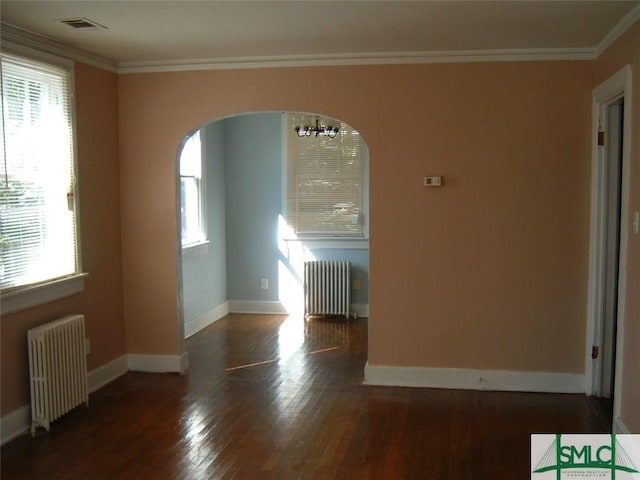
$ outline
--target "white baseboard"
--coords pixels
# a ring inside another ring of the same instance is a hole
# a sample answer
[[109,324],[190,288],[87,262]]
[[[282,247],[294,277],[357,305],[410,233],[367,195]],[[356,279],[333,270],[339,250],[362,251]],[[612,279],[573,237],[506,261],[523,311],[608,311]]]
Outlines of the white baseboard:
[[187,338],[202,330],[216,321],[222,318],[228,314],[230,310],[229,307],[229,302],[226,301],[220,305],[189,321],[185,322],[185,326],[184,330],[185,338]]
[[359,317],[363,317],[368,318],[369,316],[369,305],[367,304],[351,304],[350,307],[350,311],[352,315],[355,314]]
[[[293,313],[289,311],[285,305],[278,301],[261,301],[239,300],[231,300],[228,302],[229,306],[228,313],[262,314],[285,315]],[[369,304],[352,304],[350,307],[351,314],[356,314],[360,317],[369,317]]]
[[365,384],[374,385],[436,388],[482,390],[509,391],[563,393],[585,393],[585,379],[583,374],[540,372],[531,372],[445,368],[380,366],[367,363],[365,367]]
[[266,314],[285,315],[290,313],[284,305],[278,301],[262,301],[240,300],[229,300],[229,313],[236,313],[259,314]]
[[188,369],[189,362],[188,359],[188,352],[178,355],[156,355],[134,354],[129,354],[127,361],[129,370],[138,372],[161,373],[179,373],[184,374]]
[[[28,404],[19,408],[0,419],[0,444],[3,445],[17,437],[28,432],[31,424],[31,414],[30,405]],[[127,355],[122,355],[114,360],[91,371],[87,376],[87,387],[90,394],[124,374],[128,371]]]
[[0,446],[28,432],[31,424],[31,414],[30,405],[25,405],[8,414],[0,419]]
[[[106,364],[99,367],[88,373],[87,377],[88,391],[92,393],[124,374],[129,370],[148,372],[174,372],[183,374],[188,370],[189,362],[187,352],[180,355],[139,355],[135,354],[123,355]],[[31,423],[31,416],[30,405],[27,404],[0,418],[0,446],[29,431]]]
[[87,376],[88,389],[89,393],[94,392],[119,377],[125,374],[128,370],[128,364],[127,355],[122,355],[114,360],[91,371]]

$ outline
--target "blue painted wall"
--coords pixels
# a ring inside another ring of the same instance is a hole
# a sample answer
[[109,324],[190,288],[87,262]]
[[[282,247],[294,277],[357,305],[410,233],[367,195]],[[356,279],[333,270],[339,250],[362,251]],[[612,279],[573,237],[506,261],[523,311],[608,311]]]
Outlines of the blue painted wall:
[[[278,277],[278,249],[276,231],[282,203],[282,154],[281,150],[282,136],[281,113],[260,113],[239,116],[226,120],[227,210],[227,273],[228,295],[230,300],[275,301],[279,300],[276,286]],[[269,289],[263,291],[260,287],[260,278],[269,279]]]
[[188,251],[183,253],[183,292],[184,320],[187,322],[227,301],[226,257],[226,205],[225,192],[226,188],[225,157],[225,122],[214,122],[204,128],[202,134],[204,173],[206,188],[205,208],[208,244],[205,254],[194,255]]

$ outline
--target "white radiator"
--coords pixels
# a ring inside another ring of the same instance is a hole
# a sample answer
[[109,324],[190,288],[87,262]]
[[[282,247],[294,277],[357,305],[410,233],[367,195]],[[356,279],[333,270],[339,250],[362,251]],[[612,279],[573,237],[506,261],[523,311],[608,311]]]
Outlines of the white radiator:
[[32,421],[31,430],[32,436],[39,425],[49,431],[50,423],[82,403],[88,404],[87,374],[85,344],[84,315],[71,315],[29,330],[28,335],[28,344],[30,371]]
[[348,319],[350,304],[350,274],[351,266],[349,261],[313,261],[304,263],[305,315],[343,315]]

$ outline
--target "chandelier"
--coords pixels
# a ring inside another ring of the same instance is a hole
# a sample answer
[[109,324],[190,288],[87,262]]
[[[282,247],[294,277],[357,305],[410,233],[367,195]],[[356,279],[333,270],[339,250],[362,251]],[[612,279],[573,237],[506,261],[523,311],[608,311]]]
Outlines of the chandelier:
[[321,124],[318,118],[315,119],[315,124],[309,125],[303,125],[294,127],[296,132],[299,137],[309,137],[313,135],[317,138],[320,134],[331,138],[335,138],[339,131],[339,126],[327,125]]

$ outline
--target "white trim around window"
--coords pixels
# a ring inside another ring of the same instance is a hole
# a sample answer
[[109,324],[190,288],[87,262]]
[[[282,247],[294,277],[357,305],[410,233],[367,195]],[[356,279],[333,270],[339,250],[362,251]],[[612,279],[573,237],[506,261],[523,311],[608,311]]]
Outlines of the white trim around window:
[[182,246],[182,256],[183,260],[185,259],[202,256],[208,253],[209,244],[209,240],[205,240],[197,243],[187,244]]
[[338,249],[343,250],[347,249],[356,250],[365,250],[369,248],[369,238],[330,238],[322,237],[320,238],[284,238],[285,242],[290,243],[300,243],[304,247],[311,250],[318,249]]
[[[84,281],[88,274],[82,271],[80,227],[80,221],[78,213],[80,208],[77,187],[74,183],[72,193],[75,229],[75,272],[62,277],[52,278],[35,283],[6,288],[0,292],[1,312],[3,316],[7,314],[21,311],[51,302],[80,293],[84,290]],[[71,137],[72,147],[72,171],[77,172],[76,140],[75,135],[74,64],[71,60],[20,45],[10,42],[3,42],[2,49],[3,54],[11,55],[33,61],[60,67],[68,71],[69,101],[70,118],[72,133]]]
[[2,315],[17,312],[31,308],[80,293],[84,290],[84,281],[88,274],[86,273],[80,273],[38,284],[30,285],[2,292],[0,296]]
[[206,129],[202,128],[194,132],[185,140],[180,153],[178,169],[180,181],[181,237],[183,250],[201,246],[207,243],[207,231],[206,184],[206,138],[205,133]]

